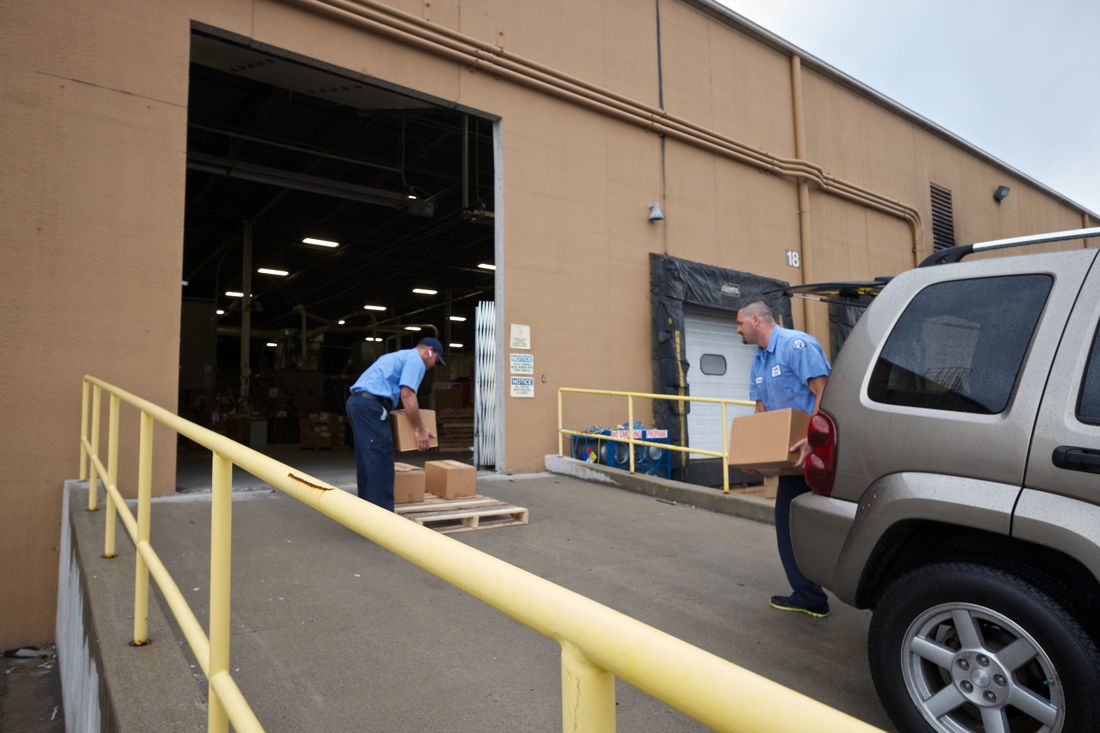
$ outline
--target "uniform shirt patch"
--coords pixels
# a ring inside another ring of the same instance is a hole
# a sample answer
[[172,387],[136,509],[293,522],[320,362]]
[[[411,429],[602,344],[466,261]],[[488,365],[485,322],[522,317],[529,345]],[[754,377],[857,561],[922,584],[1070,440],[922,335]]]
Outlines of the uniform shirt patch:
[[779,377],[782,372],[780,365],[773,365],[771,372],[772,377]]
[[806,342],[801,339],[795,339],[792,343],[792,347],[796,349],[804,349],[806,346]]

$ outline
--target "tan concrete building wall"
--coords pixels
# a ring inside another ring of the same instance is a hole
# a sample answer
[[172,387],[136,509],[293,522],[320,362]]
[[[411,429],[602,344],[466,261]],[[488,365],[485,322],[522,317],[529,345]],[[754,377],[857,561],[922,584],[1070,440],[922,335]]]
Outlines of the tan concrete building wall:
[[[788,266],[784,252],[803,248],[795,179],[729,152],[730,140],[787,160],[797,152],[790,53],[715,20],[707,9],[682,0],[526,3],[503,0],[391,0],[384,5],[433,24],[426,31],[408,19],[372,10],[375,26],[341,16],[322,0],[111,1],[0,4],[1,115],[5,169],[0,207],[5,233],[0,283],[6,333],[0,363],[7,417],[0,428],[6,455],[0,494],[6,521],[0,537],[0,587],[14,589],[0,606],[0,644],[5,648],[52,637],[60,485],[77,473],[80,375],[92,373],[173,410],[176,405],[190,23],[195,21],[497,116],[500,120],[502,197],[496,204],[503,252],[498,261],[503,321],[531,326],[537,393],[533,399],[504,398],[506,439],[503,469],[515,472],[541,469],[543,454],[556,450],[556,388],[566,386],[651,391],[649,253],[656,252],[799,283],[806,272]],[[825,172],[916,208],[924,220],[922,248],[930,248],[928,181],[953,191],[959,241],[1082,225],[1082,214],[1072,206],[905,117],[863,97],[809,66],[802,71],[807,157]],[[904,220],[810,187],[808,241],[816,280],[896,273],[914,263],[913,231]],[[485,62],[438,51],[447,30],[536,62],[549,77],[584,83],[655,110],[630,124],[611,108],[593,109],[518,82]],[[570,401],[566,423],[579,427],[625,420],[623,400]],[[159,494],[174,490],[174,440],[160,433],[154,483]],[[668,117],[696,126],[665,143],[650,129]],[[994,185],[1012,185],[1012,196],[998,209],[989,198]],[[131,494],[134,456],[124,449],[122,487]],[[668,218],[647,222],[648,204],[660,202]],[[133,416],[124,420],[124,440],[135,433]],[[400,39],[385,29],[418,32]]]

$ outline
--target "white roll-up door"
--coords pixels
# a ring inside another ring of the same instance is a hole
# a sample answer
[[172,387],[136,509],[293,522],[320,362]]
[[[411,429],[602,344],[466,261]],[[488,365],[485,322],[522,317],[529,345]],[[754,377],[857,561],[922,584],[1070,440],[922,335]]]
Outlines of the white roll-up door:
[[[743,344],[738,332],[735,313],[714,311],[691,307],[684,307],[685,353],[689,367],[686,378],[692,396],[731,399],[748,400],[748,382],[752,361],[757,350],[757,346]],[[724,450],[722,439],[721,405],[714,403],[701,403],[693,402],[688,417],[688,445],[717,452]],[[727,419],[731,421],[734,416],[753,413],[753,407],[730,405],[727,409]],[[709,458],[701,454],[691,454],[691,458]]]

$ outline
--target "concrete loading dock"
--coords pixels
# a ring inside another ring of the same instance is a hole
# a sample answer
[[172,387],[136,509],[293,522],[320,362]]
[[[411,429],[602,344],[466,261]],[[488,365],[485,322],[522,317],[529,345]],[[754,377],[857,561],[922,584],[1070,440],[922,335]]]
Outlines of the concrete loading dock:
[[[553,730],[560,726],[560,673],[557,645],[282,495],[260,490],[237,494],[234,533],[240,548],[235,558],[233,669],[259,718],[268,729],[341,730],[364,726],[393,731],[484,731]],[[875,725],[890,725],[872,693],[863,653],[867,614],[840,605],[826,621],[795,618],[769,610],[765,599],[782,579],[770,525],[562,475],[542,474],[511,478],[482,476],[479,480],[487,493],[532,509],[531,525],[462,533],[460,539]],[[119,658],[146,659],[138,673],[159,685],[155,695],[114,693],[136,730],[150,719],[206,722],[200,701],[206,684],[192,684],[193,661],[175,640],[137,650],[125,645],[128,626],[124,588],[132,582],[132,568],[122,556],[115,579],[94,599],[93,610],[108,602],[117,612],[95,617],[118,626],[99,629],[100,647]],[[185,588],[201,615],[206,571],[203,543],[210,509],[190,496],[157,504],[154,514],[170,545],[175,571],[195,580]],[[702,726],[620,682],[617,691],[619,729],[657,732],[702,730]],[[74,513],[78,538],[100,537],[102,516]],[[130,708],[157,698],[168,710]],[[112,671],[112,686],[123,684],[122,672]],[[663,493],[669,481],[649,488]]]

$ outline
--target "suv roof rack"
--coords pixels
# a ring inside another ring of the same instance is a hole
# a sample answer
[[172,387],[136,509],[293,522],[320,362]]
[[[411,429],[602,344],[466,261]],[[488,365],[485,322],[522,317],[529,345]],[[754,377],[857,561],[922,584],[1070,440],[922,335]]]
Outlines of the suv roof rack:
[[935,252],[922,261],[918,267],[924,267],[959,262],[966,256],[972,253],[1004,248],[1042,244],[1075,239],[1083,239],[1100,236],[1100,227],[1063,231],[1037,235],[1032,235],[954,246]]

